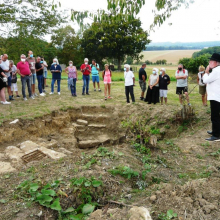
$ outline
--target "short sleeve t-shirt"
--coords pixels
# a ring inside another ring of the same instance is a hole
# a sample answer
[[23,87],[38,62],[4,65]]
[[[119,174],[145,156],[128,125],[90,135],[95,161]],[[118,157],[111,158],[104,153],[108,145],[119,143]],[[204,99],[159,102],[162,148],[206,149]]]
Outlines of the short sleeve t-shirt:
[[170,82],[170,78],[167,74],[163,75],[165,76],[159,75],[159,89],[164,90],[168,90],[168,82]]
[[99,68],[99,64],[95,64],[97,65],[95,67],[92,63],[90,66],[91,66],[91,70],[92,76],[96,76],[100,73],[99,72],[96,68],[96,67]]
[[133,81],[134,75],[132,71],[128,71],[127,73],[125,70],[124,74],[125,82],[125,86],[129,86],[133,85]]
[[[187,84],[187,78],[185,79],[177,79],[177,87],[187,87],[188,82]],[[188,78],[188,71],[187,70],[179,71],[177,70],[175,74],[175,76],[182,76],[180,77],[187,76]]]
[[[45,65],[44,67],[44,71],[47,71],[47,67]],[[44,63],[42,64],[47,65],[47,62],[45,61],[42,62]]]
[[13,73],[15,73],[17,69],[17,68],[14,64],[11,69],[11,77],[14,78],[17,76],[15,74],[13,77]]
[[202,82],[203,76],[201,75],[205,73],[203,71],[201,74],[201,72],[198,73],[199,81],[199,86],[205,86],[207,85]]
[[29,66],[29,64],[26,60],[24,63],[20,61],[17,65],[17,69],[19,69],[21,74],[24,75],[30,75],[31,72]]
[[31,73],[36,73],[35,65],[36,61],[34,57],[29,57],[25,60],[29,63],[29,67],[31,71]]
[[[37,70],[43,67],[42,66],[42,64],[40,63],[36,63],[35,66],[36,70]],[[44,71],[42,68],[41,70],[38,70],[40,71],[36,72],[37,76],[43,75],[43,71]]]
[[139,80],[143,80],[142,77],[143,74],[145,76],[145,80],[147,80],[147,75],[145,70],[143,69],[145,68],[140,68],[139,71]]
[[87,70],[91,70],[91,66],[89,64],[85,65],[87,64],[82,64],[80,68],[81,70],[87,68],[83,73],[83,75],[90,75],[90,72]]
[[5,70],[9,70],[9,60],[5,60],[7,61],[2,61],[1,66],[1,67],[4,71],[5,74],[9,77],[10,76],[10,72],[8,71],[9,72],[5,72]]

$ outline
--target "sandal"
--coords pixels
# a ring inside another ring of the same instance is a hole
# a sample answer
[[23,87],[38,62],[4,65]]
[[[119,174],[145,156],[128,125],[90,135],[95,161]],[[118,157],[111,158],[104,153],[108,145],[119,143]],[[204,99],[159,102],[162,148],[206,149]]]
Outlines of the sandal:
[[108,99],[112,99],[112,97],[110,96],[108,96]]
[[105,100],[107,100],[107,97],[105,97]]

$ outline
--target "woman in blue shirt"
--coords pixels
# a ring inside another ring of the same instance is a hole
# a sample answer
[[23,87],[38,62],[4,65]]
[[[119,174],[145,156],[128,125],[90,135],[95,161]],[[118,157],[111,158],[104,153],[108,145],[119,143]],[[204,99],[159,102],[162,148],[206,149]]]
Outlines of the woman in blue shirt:
[[54,60],[53,58],[53,64],[51,65],[50,70],[52,74],[51,90],[51,93],[49,94],[54,94],[54,85],[57,80],[57,87],[58,85],[57,90],[59,96],[60,94],[60,87],[61,77],[62,69],[58,62],[59,61],[55,58]]

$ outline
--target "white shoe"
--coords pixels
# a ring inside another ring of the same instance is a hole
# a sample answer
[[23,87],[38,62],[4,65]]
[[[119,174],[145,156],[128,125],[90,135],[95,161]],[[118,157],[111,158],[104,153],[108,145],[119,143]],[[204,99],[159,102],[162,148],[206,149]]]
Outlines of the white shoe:
[[35,92],[34,96],[37,97],[38,96]]
[[1,104],[3,104],[3,101],[1,101]]
[[40,93],[40,96],[45,96],[45,94],[44,93]]
[[6,104],[11,104],[11,102],[8,102],[6,101],[1,103],[5,105]]
[[58,92],[58,96],[59,95],[62,93]]
[[[26,96],[25,98],[23,98],[24,101],[28,101],[27,100]],[[33,97],[33,96],[32,95],[32,97]]]
[[51,95],[55,93],[51,92],[49,94]]
[[35,99],[34,96],[29,97],[32,99]]

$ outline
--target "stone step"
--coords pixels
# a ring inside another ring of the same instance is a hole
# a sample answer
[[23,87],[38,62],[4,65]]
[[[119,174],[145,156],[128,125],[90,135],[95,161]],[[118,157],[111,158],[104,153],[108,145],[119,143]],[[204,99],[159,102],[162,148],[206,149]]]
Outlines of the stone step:
[[82,125],[87,126],[88,125],[88,121],[82,119],[78,119],[77,122],[78,125]]
[[106,125],[104,124],[89,124],[88,127],[93,128],[106,128]]
[[83,139],[85,140],[79,140],[78,145],[78,147],[82,149],[95,147],[100,145],[103,144],[109,143],[111,140],[109,136],[107,135],[100,135],[99,137],[93,140],[91,139],[87,140]]
[[73,126],[79,128],[85,128],[85,125],[78,124],[76,123],[72,123]]

